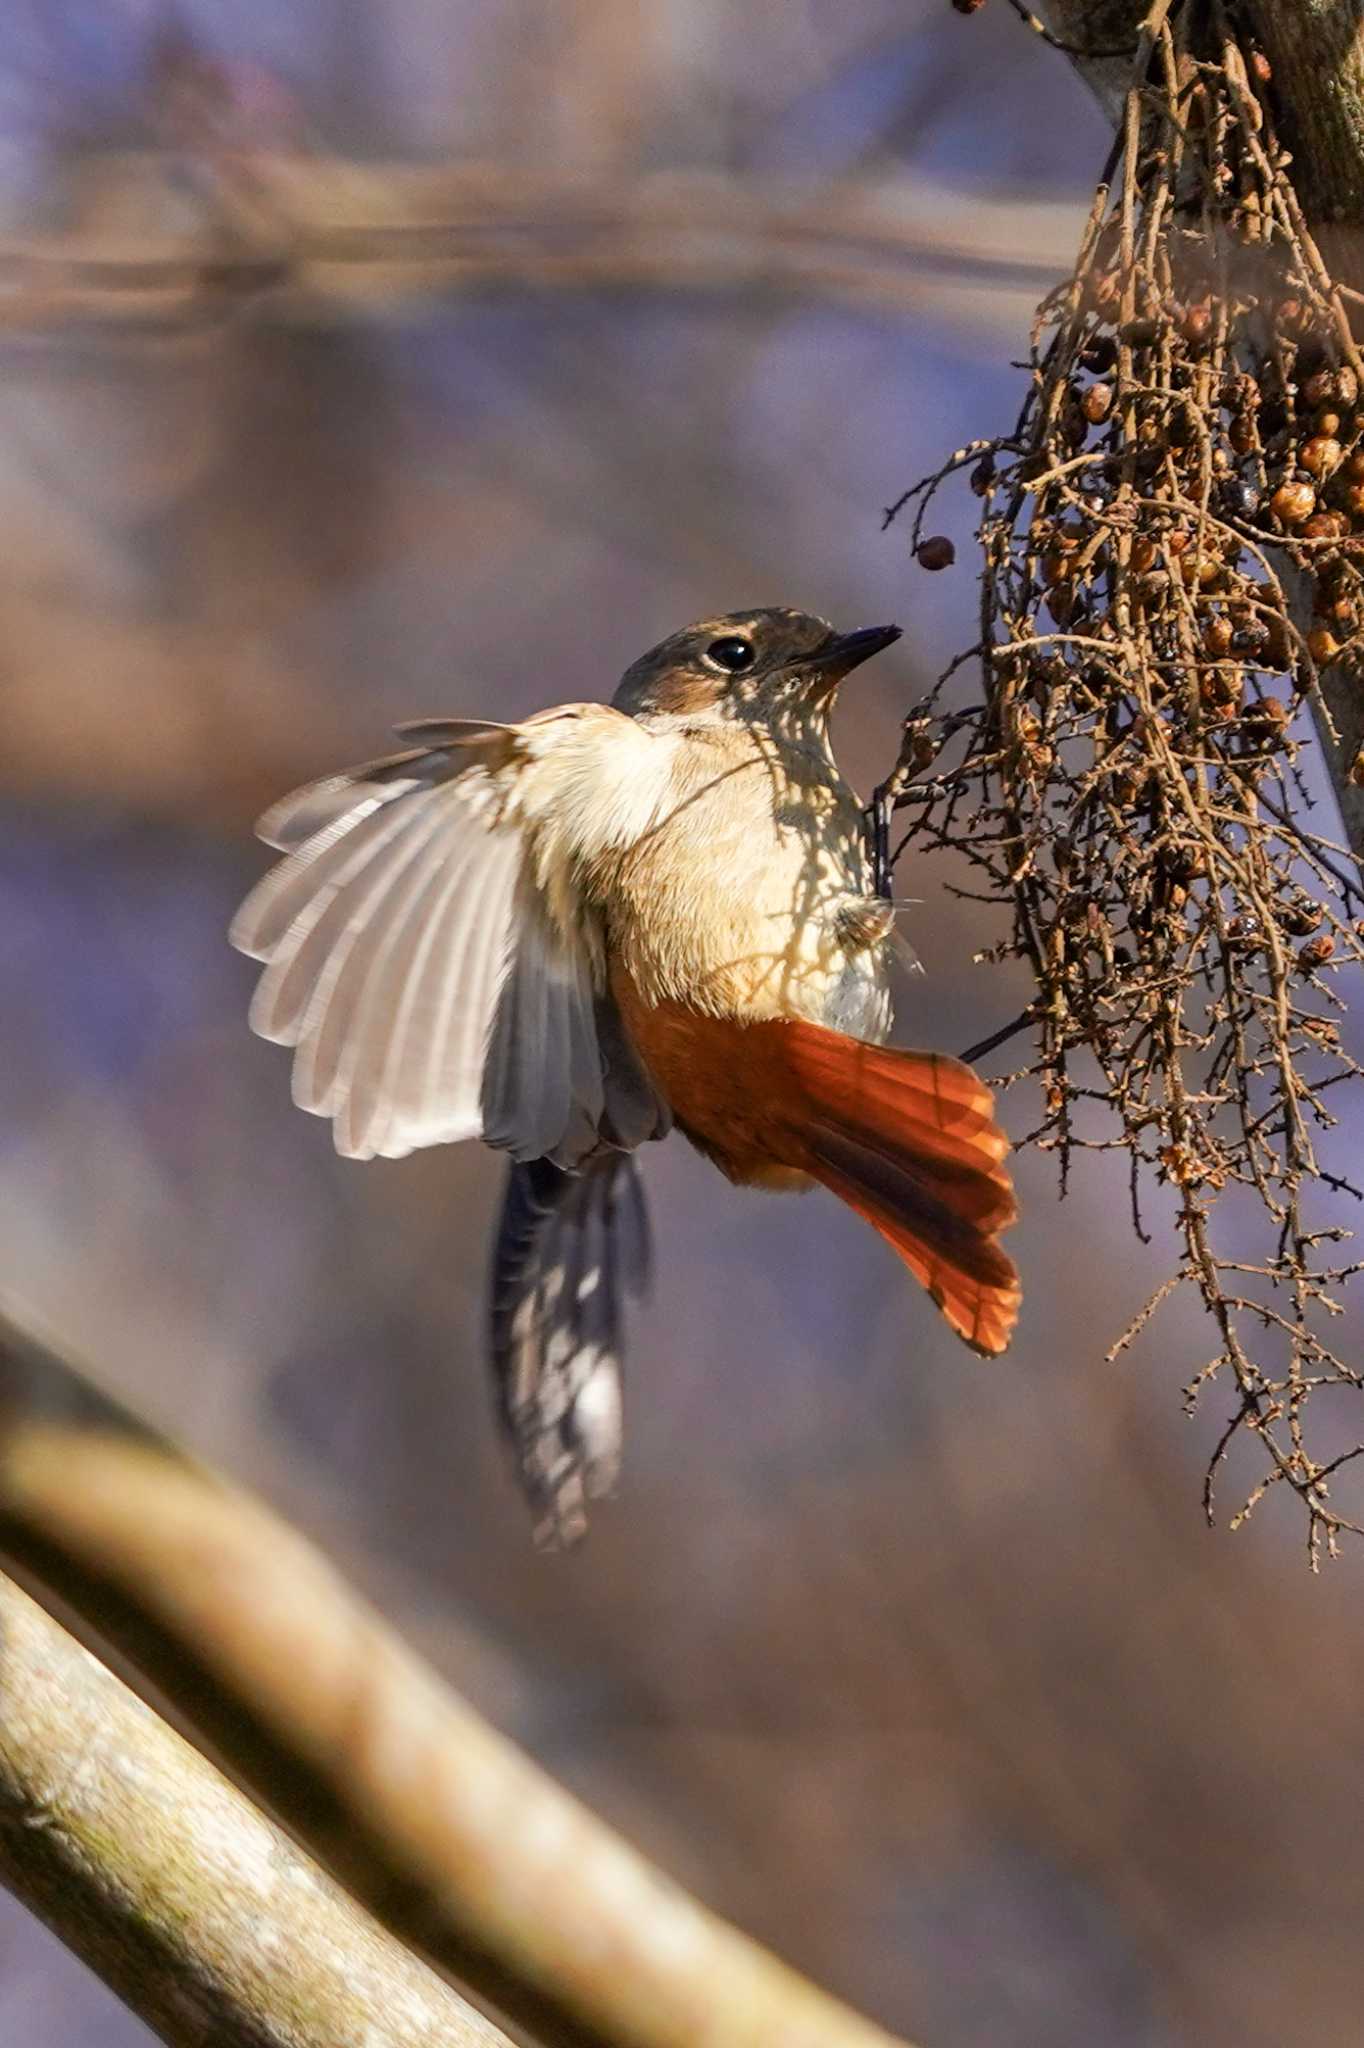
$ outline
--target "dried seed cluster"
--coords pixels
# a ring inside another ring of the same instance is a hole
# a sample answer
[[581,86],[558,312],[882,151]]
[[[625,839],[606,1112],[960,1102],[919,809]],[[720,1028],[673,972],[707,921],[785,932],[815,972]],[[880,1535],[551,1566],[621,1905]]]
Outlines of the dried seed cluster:
[[[1310,1448],[1304,1423],[1310,1395],[1327,1385],[1364,1391],[1364,1375],[1325,1336],[1349,1276],[1340,1227],[1308,1224],[1307,1194],[1349,1185],[1329,1164],[1332,1087],[1361,1071],[1343,1045],[1337,970],[1364,957],[1364,894],[1353,858],[1317,829],[1303,746],[1330,724],[1318,672],[1329,663],[1364,681],[1364,375],[1339,295],[1305,226],[1273,121],[1268,66],[1216,3],[1162,26],[1147,75],[1134,85],[1071,280],[1043,306],[1033,340],[1031,385],[1014,433],[961,450],[889,513],[914,508],[913,544],[924,567],[944,566],[944,545],[923,530],[938,489],[963,471],[981,501],[982,635],[912,716],[884,800],[914,813],[905,844],[962,848],[1012,915],[1012,935],[996,950],[1032,964],[1043,1114],[1032,1140],[1059,1153],[1063,1181],[1077,1148],[1127,1148],[1136,1225],[1150,1177],[1171,1188],[1183,1238],[1180,1267],[1113,1348],[1122,1351],[1181,1282],[1196,1288],[1217,1328],[1218,1350],[1187,1388],[1190,1405],[1211,1380],[1232,1381],[1237,1404],[1208,1469],[1207,1506],[1218,1465],[1241,1438],[1259,1444],[1265,1462],[1240,1516],[1280,1483],[1306,1504],[1311,1556],[1355,1526],[1332,1497],[1333,1477],[1364,1449]],[[945,712],[945,685],[974,656],[984,670],[983,702]],[[1261,1224],[1211,1228],[1217,1197],[1237,1187],[1254,1198]]]

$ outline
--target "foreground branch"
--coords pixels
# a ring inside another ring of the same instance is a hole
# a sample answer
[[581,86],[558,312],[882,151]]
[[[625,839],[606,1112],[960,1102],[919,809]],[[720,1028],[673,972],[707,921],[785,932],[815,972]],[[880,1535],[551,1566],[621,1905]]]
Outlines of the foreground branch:
[[743,2048],[895,2048],[890,2039],[701,1906],[589,1813],[447,1690],[315,1550],[256,1501],[220,1481],[98,1394],[51,1350],[0,1320],[0,1549],[143,1671],[348,1886],[391,1928],[533,2031],[557,2043],[685,2048],[707,2041]]
[[507,2048],[507,2038],[372,1921],[214,1769],[8,1580],[0,1576],[0,1879],[173,2048],[337,2048],[344,2042],[386,2048]]

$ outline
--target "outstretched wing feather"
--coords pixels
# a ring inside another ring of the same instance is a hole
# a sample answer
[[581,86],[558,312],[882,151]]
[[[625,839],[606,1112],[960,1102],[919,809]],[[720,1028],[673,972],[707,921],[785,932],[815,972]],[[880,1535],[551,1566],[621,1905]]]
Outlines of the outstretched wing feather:
[[552,917],[536,880],[524,823],[508,798],[517,730],[458,721],[429,721],[413,731],[429,744],[306,787],[267,812],[261,831],[289,852],[250,893],[231,929],[234,944],[265,962],[250,1018],[260,1035],[295,1046],[294,1094],[301,1107],[333,1118],[338,1149],[350,1156],[400,1156],[417,1147],[481,1134],[521,1160],[546,1155],[573,1167],[601,1144],[636,1143],[667,1128],[667,1113],[619,1030],[610,995],[596,986],[591,936]]

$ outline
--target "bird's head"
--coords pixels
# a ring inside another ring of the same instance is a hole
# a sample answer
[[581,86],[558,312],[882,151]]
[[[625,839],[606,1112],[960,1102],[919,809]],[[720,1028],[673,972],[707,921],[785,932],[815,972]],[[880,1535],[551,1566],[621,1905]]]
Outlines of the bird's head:
[[661,642],[628,668],[612,701],[619,710],[636,717],[661,717],[687,724],[715,719],[774,724],[824,715],[843,676],[900,637],[898,626],[881,626],[840,634],[825,620],[799,611],[772,607],[732,613],[694,624]]

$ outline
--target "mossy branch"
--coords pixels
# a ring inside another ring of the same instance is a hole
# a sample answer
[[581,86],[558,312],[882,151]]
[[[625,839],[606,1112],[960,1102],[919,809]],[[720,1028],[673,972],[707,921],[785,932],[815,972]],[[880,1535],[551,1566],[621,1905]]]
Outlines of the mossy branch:
[[583,2048],[693,2048],[700,2040],[747,2048],[897,2048],[891,2037],[824,1993],[688,1895],[550,1779],[445,1686],[300,1534],[108,1401],[50,1347],[0,1316],[0,1553],[136,1667],[381,1922],[538,2037]]
[[368,2048],[509,2048],[508,2038],[365,1914],[270,1821],[11,1581],[0,1575],[0,1879],[173,2048],[329,2048],[362,2040]]

